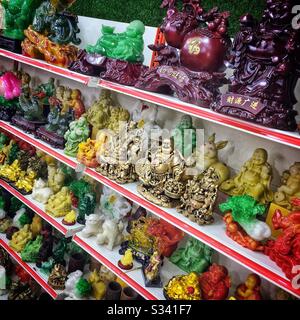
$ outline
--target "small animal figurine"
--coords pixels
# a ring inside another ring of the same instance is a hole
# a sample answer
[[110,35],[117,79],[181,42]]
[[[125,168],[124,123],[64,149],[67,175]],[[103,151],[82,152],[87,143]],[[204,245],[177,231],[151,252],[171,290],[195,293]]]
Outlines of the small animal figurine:
[[132,251],[131,249],[127,249],[125,252],[124,256],[119,260],[118,265],[121,269],[128,270],[132,269],[133,267],[133,256]]
[[120,245],[124,239],[123,232],[125,227],[122,221],[118,223],[112,220],[111,220],[106,219],[102,226],[102,230],[98,233],[96,241],[99,245],[102,245],[107,244],[107,248],[112,251],[114,247]]
[[262,296],[260,291],[261,281],[260,277],[258,275],[254,274],[250,274],[247,278],[245,282],[245,283],[239,285],[236,290],[235,295],[235,296],[237,300],[262,300]]
[[101,229],[102,225],[102,221],[100,215],[96,214],[92,214],[88,216],[86,216],[86,222],[85,227],[82,231],[82,233],[81,233],[84,238],[88,238],[92,236],[96,236],[99,232]]

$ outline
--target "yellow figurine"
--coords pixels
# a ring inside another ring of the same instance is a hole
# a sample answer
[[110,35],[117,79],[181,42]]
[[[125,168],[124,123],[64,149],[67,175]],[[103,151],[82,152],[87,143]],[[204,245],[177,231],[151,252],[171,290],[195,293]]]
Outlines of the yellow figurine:
[[272,169],[271,165],[267,162],[268,158],[268,154],[266,150],[262,149],[256,149],[253,154],[250,160],[247,161],[243,166],[240,171],[240,173],[233,178],[226,181],[221,184],[220,190],[227,194],[232,196],[241,195],[250,195],[256,200],[264,204],[272,202],[273,198],[273,193],[270,189],[270,186],[272,178]]
[[12,239],[9,243],[10,247],[16,251],[16,252],[20,252],[24,249],[26,245],[33,237],[33,235],[30,229],[30,225],[28,224],[21,229],[15,233],[13,234]]
[[59,192],[63,186],[64,185],[65,177],[65,176],[61,168],[58,167],[58,164],[56,160],[53,164],[51,161],[48,165],[48,185],[52,190],[55,193]]
[[95,168],[99,165],[98,164],[96,157],[97,151],[100,145],[96,140],[91,140],[90,138],[85,142],[81,142],[78,147],[79,147],[77,156],[77,160],[81,163],[88,167]]
[[133,267],[133,256],[132,251],[131,249],[127,249],[125,252],[124,256],[119,260],[118,265],[121,269],[128,270],[132,269]]
[[32,191],[36,177],[36,173],[33,171],[29,171],[29,173],[24,175],[24,177],[20,177],[19,180],[15,183],[16,187],[20,190],[24,189],[26,193],[30,193]]
[[63,217],[72,210],[72,205],[71,194],[68,188],[67,187],[63,187],[59,192],[49,198],[48,202],[45,207],[46,213],[47,213],[57,218],[59,217]]
[[106,286],[104,282],[102,281],[98,271],[96,270],[95,270],[89,275],[88,282],[91,284],[92,288],[92,296],[97,300],[101,300],[104,298],[106,291]]
[[2,166],[0,166],[0,177],[6,178],[7,179],[13,182],[16,182],[19,178],[22,173],[22,169],[21,171],[19,160],[15,160],[11,165],[6,164]]
[[42,221],[41,217],[36,214],[33,218],[32,222],[30,226],[30,228],[34,239],[37,235],[39,235],[42,229]]
[[64,225],[71,226],[76,224],[76,222],[77,216],[75,211],[73,210],[70,211],[70,212],[66,214],[62,222]]

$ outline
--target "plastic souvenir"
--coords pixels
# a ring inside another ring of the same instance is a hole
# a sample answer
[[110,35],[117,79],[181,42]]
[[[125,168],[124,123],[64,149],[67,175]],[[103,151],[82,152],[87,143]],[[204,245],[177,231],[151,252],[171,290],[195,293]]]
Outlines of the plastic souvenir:
[[[34,88],[32,93],[34,97],[36,97],[41,100],[42,100],[42,103],[46,106],[50,105],[49,99],[55,95],[55,79],[53,78],[49,78],[48,82],[40,84],[35,88]],[[24,92],[24,89],[21,90]]]
[[220,210],[225,213],[224,220],[226,224],[226,234],[235,241],[243,246],[255,251],[263,251],[263,245],[262,241],[271,237],[271,229],[266,223],[259,220],[256,217],[264,214],[266,210],[265,206],[260,204],[253,198],[247,195],[244,196],[237,196],[229,198],[226,202],[219,205]]
[[91,45],[87,46],[86,51],[80,51],[77,60],[70,67],[71,70],[94,76],[100,76],[105,79],[127,85],[134,85],[140,74],[145,68],[142,64],[144,59],[143,53],[144,47],[143,35],[145,31],[145,25],[140,21],[136,20],[131,22],[123,33],[114,33],[114,27],[106,26],[102,25],[102,35],[95,45]]
[[227,298],[231,284],[230,278],[228,275],[228,270],[223,266],[218,265],[214,264],[209,268],[210,269],[199,276],[199,282],[202,294],[202,298],[205,300],[224,300]]
[[69,190],[67,187],[63,187],[59,192],[55,194],[50,197],[47,204],[46,203],[45,209],[46,213],[51,215],[57,218],[59,217],[63,217],[72,210],[72,206],[71,195]]
[[5,231],[6,238],[9,240],[12,240],[13,234],[19,231],[19,228],[14,226],[10,225]]
[[42,236],[37,236],[35,240],[32,240],[28,242],[23,250],[22,249],[21,256],[22,260],[25,262],[35,263],[38,259],[38,256],[40,249],[41,248],[43,239]]
[[186,247],[179,248],[174,252],[170,258],[170,261],[178,266],[179,268],[188,273],[194,272],[199,273],[203,273],[210,265],[212,261],[212,254],[215,251],[198,240],[194,238],[190,238],[185,246]]
[[22,172],[21,168],[20,167],[19,160],[15,160],[11,165],[7,164],[1,166],[0,169],[0,177],[5,179],[11,182],[16,182],[19,178]]
[[299,69],[299,62],[298,58],[300,53],[299,40],[300,34],[299,29],[293,27],[291,22],[293,18],[293,7],[296,1],[290,0],[267,0],[265,9],[261,21],[257,22],[251,14],[244,14],[240,20],[240,30],[236,36],[234,42],[231,63],[234,69],[234,74],[227,94],[222,95],[220,102],[213,107],[216,111],[276,129],[287,130],[297,130],[297,125],[295,118],[298,112],[292,108],[296,102],[295,89],[299,74],[292,71]]
[[261,280],[259,276],[255,274],[249,274],[247,278],[245,282],[245,283],[239,285],[236,290],[235,295],[236,299],[239,300],[262,300],[261,291],[260,293]]
[[24,31],[33,21],[36,8],[41,4],[41,0],[31,0],[27,1],[11,0],[2,0],[1,5],[5,11],[4,16],[5,24],[4,29],[0,38],[0,47],[17,53],[21,53],[21,42],[24,38]]
[[107,285],[109,282],[114,281],[116,280],[117,276],[106,267],[103,265],[102,264],[99,275],[101,280]]
[[293,205],[294,204],[290,201],[294,198],[300,198],[300,162],[296,162],[290,167],[288,171],[284,171],[281,178],[281,185],[277,190],[277,191],[274,195],[274,202],[279,205],[290,210],[292,209]]
[[65,265],[65,255],[67,251],[67,244],[68,240],[65,238],[61,238],[53,250],[52,258],[53,258],[56,264]]
[[164,288],[164,293],[165,297],[169,300],[201,300],[201,292],[198,279],[198,275],[194,272],[187,275],[181,275],[173,277],[167,284]]
[[67,213],[64,217],[62,221],[63,224],[68,226],[72,226],[76,224],[77,216],[76,212],[73,210],[71,210],[71,211]]
[[55,163],[48,164],[48,185],[51,189],[53,193],[56,193],[60,191],[64,185],[65,184],[66,176],[63,171],[63,169],[57,162],[53,162]]
[[183,195],[181,196],[179,205],[177,207],[177,211],[187,217],[192,221],[200,225],[206,225],[214,223],[213,211],[214,205],[217,198],[218,188],[218,183],[219,177],[216,172],[214,168],[209,168],[204,172],[202,176],[196,176],[191,180],[187,181]]
[[293,279],[300,275],[300,270],[292,270],[296,267],[300,265],[299,243],[300,243],[300,211],[292,212],[289,216],[285,217],[281,214],[280,210],[277,210],[274,215],[272,220],[275,230],[283,229],[281,233],[276,240],[271,240],[267,242],[264,252],[280,267],[288,279]]
[[64,290],[65,286],[65,281],[66,283],[67,275],[64,266],[60,265],[61,264],[56,264],[53,269],[50,275],[48,280],[48,284],[55,290]]
[[159,252],[158,251],[154,251],[146,265],[143,265],[142,270],[146,287],[155,287],[160,288],[163,286],[160,275],[160,271],[163,261],[161,256]]
[[22,191],[27,194],[32,192],[33,187],[35,182],[36,177],[36,173],[34,171],[30,170],[24,174],[21,174],[18,180],[15,184],[15,186],[18,190]]
[[[41,233],[43,240],[42,245],[39,251],[38,258],[36,263],[37,267],[41,268],[43,265],[43,269],[45,269],[45,265],[42,264],[48,262],[49,257],[52,255],[53,245],[52,227],[49,225],[45,225],[42,230]],[[49,272],[50,274],[50,272],[52,268],[50,268]],[[52,266],[52,262],[50,265]]]
[[37,8],[33,25],[24,31],[26,38],[22,43],[23,53],[33,58],[42,59],[50,63],[58,65],[62,67],[67,67],[72,61],[76,59],[77,53],[77,48],[72,44],[79,45],[81,41],[77,36],[80,31],[78,27],[78,17],[70,14],[65,11],[68,7],[72,5],[74,1],[56,1],[46,0]]
[[44,179],[38,178],[40,179],[36,179],[33,187],[31,197],[35,200],[43,204],[46,204],[51,196],[53,195],[53,192],[51,188],[49,186],[48,188],[48,183],[43,180]]
[[13,226],[14,226],[20,229],[24,227],[27,224],[31,224],[32,220],[32,217],[29,210],[25,207],[21,207],[16,213],[15,211],[15,215],[13,219]]
[[124,256],[118,261],[118,265],[121,269],[128,270],[129,270],[133,268],[133,256],[132,251],[131,249],[127,249],[125,252]]
[[30,228],[34,238],[38,236],[41,232],[43,228],[43,221],[41,217],[39,215],[35,214],[32,220],[32,222]]
[[270,186],[272,178],[272,169],[271,165],[267,162],[268,158],[268,154],[266,150],[262,149],[256,149],[253,154],[250,160],[244,163],[239,173],[234,177],[222,183],[220,187],[220,190],[229,195],[235,196],[238,195],[247,195],[251,196],[261,203],[266,204],[273,200],[273,192],[270,190]]
[[6,231],[9,230],[7,229],[11,227],[12,223],[11,219],[9,218],[3,218],[5,219],[1,219],[0,222],[0,233],[6,233]]
[[9,243],[10,247],[16,251],[16,252],[20,252],[24,249],[26,245],[32,238],[32,233],[30,230],[30,225],[28,224],[21,229],[17,232],[13,234],[12,239]]
[[88,238],[92,236],[96,236],[99,232],[102,225],[102,220],[99,214],[92,214],[86,217],[85,227],[82,231],[82,233],[81,233],[84,238]]
[[155,61],[159,65],[144,72],[139,79],[135,86],[141,89],[162,93],[175,93],[177,97],[181,100],[204,107],[209,107],[219,93],[219,88],[227,82],[224,72],[226,56],[231,43],[229,38],[226,34],[227,30],[227,21],[229,17],[229,12],[219,13],[216,7],[205,14],[199,0],[193,0],[185,1],[181,13],[176,7],[176,1],[171,0],[169,1],[163,1],[162,8],[167,7],[167,14],[160,29],[164,35],[167,45],[160,44],[148,46],[156,53]]
[[76,120],[70,123],[69,130],[65,133],[64,137],[66,141],[64,153],[68,155],[74,157],[76,157],[78,152],[79,145],[81,142],[85,142],[89,136],[89,126],[87,121],[85,117],[82,117],[78,120]]
[[101,280],[99,273],[97,270],[95,270],[89,275],[88,280],[92,287],[92,296],[97,300],[102,300],[105,296],[106,291],[106,287],[105,283]]
[[78,145],[78,149],[77,160],[84,165],[91,168],[95,168],[99,165],[96,158],[96,154],[99,146],[96,140],[91,140],[89,137],[86,142],[82,142]]
[[76,285],[79,280],[83,276],[83,272],[79,270],[77,270],[69,274],[68,277],[65,283],[65,287],[64,292],[68,297],[69,298],[75,298],[75,291]]
[[142,184],[138,186],[138,192],[144,196],[148,200],[158,205],[168,208],[175,207],[184,191],[184,184],[180,181],[184,172],[185,163],[180,154],[174,151],[172,140],[164,138],[160,147],[146,158],[141,159],[136,162],[135,169]]
[[97,235],[96,241],[99,245],[103,245],[106,244],[106,246],[109,250],[113,250],[114,247],[120,245],[124,239],[124,235],[123,234],[125,226],[121,220],[119,223],[108,219],[103,222],[102,228]]

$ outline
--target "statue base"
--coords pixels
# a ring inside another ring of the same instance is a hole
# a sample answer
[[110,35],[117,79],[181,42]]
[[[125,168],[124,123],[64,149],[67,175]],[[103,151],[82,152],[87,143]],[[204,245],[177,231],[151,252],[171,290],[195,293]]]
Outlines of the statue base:
[[21,42],[23,41],[15,39],[14,39],[7,37],[2,34],[0,34],[0,48],[16,53],[20,54],[22,53]]
[[160,190],[157,188],[152,187],[148,187],[144,185],[139,185],[137,188],[138,192],[146,199],[151,202],[157,205],[161,206],[165,208],[175,208],[178,204],[178,200],[174,199],[171,198],[164,194],[164,191]]
[[64,137],[59,135],[54,132],[47,131],[45,128],[46,127],[39,127],[35,132],[35,137],[51,145],[52,147],[60,149],[64,149],[65,141]]
[[119,253],[120,255],[124,255],[127,250],[131,248],[132,252],[134,259],[143,265],[147,265],[153,252],[147,254],[130,245],[129,241],[125,241],[121,243],[121,248],[119,249]]
[[218,88],[229,82],[225,77],[225,73],[194,72],[182,66],[175,66],[161,65],[161,66],[145,71],[141,76],[135,85],[136,88],[148,91],[161,93],[164,94],[174,94],[182,101],[202,107],[209,108],[211,104],[220,93]]
[[127,166],[127,164],[122,167],[122,166],[107,164],[108,163],[103,163],[95,169],[98,172],[111,180],[115,181],[120,184],[132,183],[138,180],[138,176],[135,173],[134,169],[134,165],[128,164]]
[[219,102],[213,105],[212,109],[217,112],[244,120],[256,123],[267,127],[287,131],[293,131],[297,130],[297,124],[295,118],[298,113],[290,107],[288,108],[281,103],[275,101],[263,100],[258,98],[250,97],[234,93],[222,94]]
[[201,226],[205,225],[209,225],[213,223],[214,223],[214,221],[213,212],[212,212],[209,214],[201,212],[201,209],[197,210],[196,209],[190,212],[188,209],[177,208],[177,212],[181,214],[186,217],[193,222],[194,222]]
[[30,121],[25,119],[24,117],[16,115],[12,117],[11,122],[12,124],[26,132],[31,134],[35,132],[38,128],[46,124],[46,121]]
[[1,107],[0,105],[0,120],[7,121],[7,122],[11,121],[12,117],[15,115],[16,111],[16,107],[11,107],[13,106],[7,107],[2,105]]
[[159,275],[154,279],[152,281],[148,279],[147,278],[145,274],[145,268],[143,265],[142,269],[142,273],[144,278],[145,285],[146,287],[155,288],[162,288],[163,286],[163,285],[160,275]]

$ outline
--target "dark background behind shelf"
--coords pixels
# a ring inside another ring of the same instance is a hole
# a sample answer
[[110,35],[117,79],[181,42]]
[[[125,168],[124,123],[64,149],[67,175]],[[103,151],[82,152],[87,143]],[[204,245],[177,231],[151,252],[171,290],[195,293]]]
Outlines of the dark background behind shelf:
[[[143,21],[145,25],[157,27],[160,25],[166,11],[159,8],[163,0],[77,0],[77,1],[70,10],[79,15],[104,19],[125,22],[129,22],[136,19]],[[203,0],[202,4],[205,9],[209,9],[217,5],[223,12],[227,10],[231,12],[230,23],[230,36],[234,35],[239,29],[239,19],[241,15],[248,12],[252,13],[255,17],[260,18],[265,6],[265,0]],[[180,4],[183,2],[179,0],[178,3]]]

